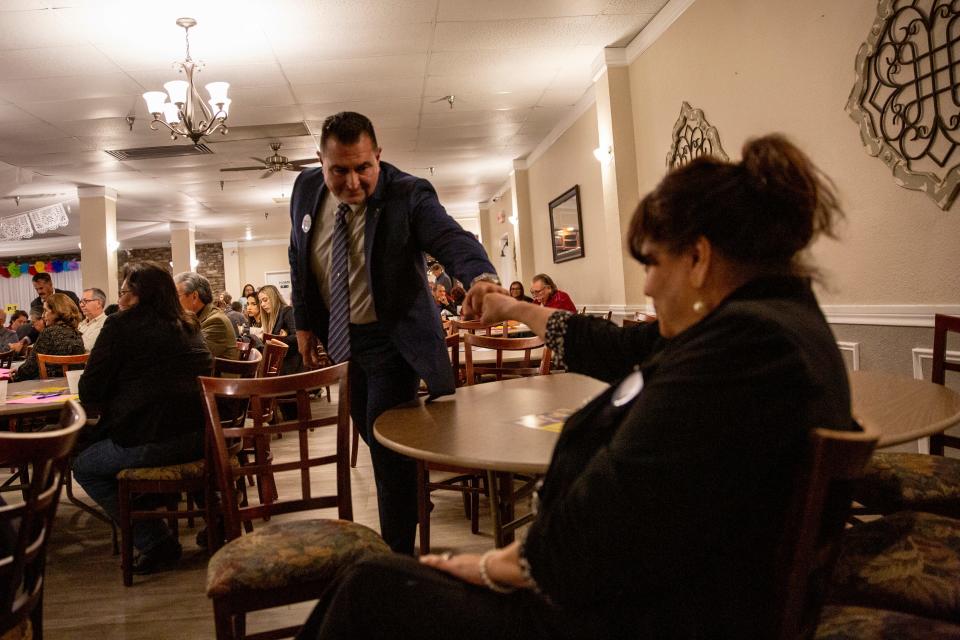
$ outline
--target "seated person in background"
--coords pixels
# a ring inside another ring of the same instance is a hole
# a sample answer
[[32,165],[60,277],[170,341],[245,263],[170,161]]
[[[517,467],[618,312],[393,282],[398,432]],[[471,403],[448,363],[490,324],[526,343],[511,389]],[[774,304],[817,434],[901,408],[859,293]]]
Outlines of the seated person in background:
[[447,317],[457,315],[457,311],[456,306],[448,296],[444,285],[437,283],[434,289],[434,298],[441,314]]
[[100,288],[91,288],[83,290],[83,297],[80,301],[80,309],[84,316],[78,327],[78,331],[81,333],[86,351],[92,350],[101,329],[106,319],[104,309],[106,302],[106,295]]
[[18,309],[11,314],[8,328],[16,332],[24,323],[28,322],[29,315],[26,311]]
[[225,311],[226,314],[231,321],[238,334],[245,321],[244,314],[242,313],[243,305],[239,300],[229,302],[229,307]]
[[[82,316],[78,308],[69,297],[62,293],[55,293],[48,296],[43,306],[42,330],[31,352],[19,369],[11,373],[10,382],[34,379],[39,377],[39,367],[36,354],[57,355],[77,355],[85,353],[82,337],[76,329]],[[63,376],[62,367],[52,365],[47,367],[47,373],[49,377]]]
[[[124,468],[170,465],[195,460],[203,456],[204,411],[197,376],[210,374],[213,360],[204,342],[197,318],[178,304],[176,287],[169,273],[158,263],[144,262],[128,264],[120,293],[120,303],[124,310],[108,318],[80,380],[80,397],[83,404],[101,407],[102,416],[97,428],[98,438],[77,456],[73,464],[74,476],[90,497],[116,521],[119,514],[116,474]],[[180,558],[181,548],[163,520],[134,522],[133,542],[140,555],[134,560],[133,573],[151,573],[172,566]]]
[[239,352],[236,346],[237,334],[233,324],[223,311],[214,306],[213,294],[208,279],[194,272],[183,272],[174,277],[180,304],[185,310],[194,313],[199,320],[204,340],[210,352],[216,357],[239,360]]
[[258,293],[261,315],[260,315],[263,332],[281,336],[280,340],[289,346],[279,374],[284,375],[300,372],[303,366],[302,356],[299,351],[296,335],[296,329],[293,308],[286,304],[277,288],[272,285],[265,285]]
[[17,328],[17,336],[24,345],[33,343],[44,328],[43,319],[43,308],[38,311],[31,310],[28,319]]
[[4,323],[6,320],[6,312],[0,308],[0,352],[8,351],[7,345],[10,343],[19,341],[17,334],[15,329],[5,326]]
[[459,315],[459,308],[463,303],[466,296],[466,292],[463,286],[458,281],[448,293],[448,297],[457,308],[457,315]]
[[575,305],[568,294],[558,289],[556,285],[550,276],[546,274],[538,274],[532,279],[531,293],[536,304],[541,305],[544,307],[569,311],[573,313],[577,312]]
[[628,236],[630,251],[646,269],[645,294],[653,299],[659,322],[622,329],[606,321],[516,301],[492,284],[471,287],[464,310],[490,324],[512,318],[527,323],[571,370],[611,382],[611,387],[566,420],[538,495],[535,518],[524,540],[486,553],[422,557],[378,556],[355,565],[321,600],[300,638],[416,637],[421,638],[772,638],[778,551],[792,489],[812,428],[853,429],[845,364],[814,295],[800,255],[820,232],[830,235],[839,209],[829,184],[798,149],[778,135],[747,142],[739,164],[703,156],[668,174],[635,211]]
[[261,313],[259,299],[255,293],[246,298],[246,305],[244,308],[244,322],[241,328],[241,335],[243,339],[248,339],[255,348],[261,349],[263,345],[262,339],[263,331],[261,324]]
[[249,283],[244,286],[241,297],[246,299],[250,296],[256,296],[256,287]]
[[533,302],[533,299],[525,294],[524,287],[522,283],[518,281],[515,281],[510,284],[509,291],[509,295],[516,300],[524,302]]

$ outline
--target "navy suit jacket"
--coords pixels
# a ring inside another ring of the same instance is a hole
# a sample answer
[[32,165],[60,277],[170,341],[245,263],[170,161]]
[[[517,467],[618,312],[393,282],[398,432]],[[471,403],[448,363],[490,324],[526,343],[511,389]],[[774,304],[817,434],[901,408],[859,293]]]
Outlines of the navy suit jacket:
[[[378,320],[404,358],[426,383],[432,397],[453,393],[455,385],[437,308],[428,286],[424,252],[431,254],[450,272],[464,283],[471,283],[479,274],[496,272],[478,241],[447,214],[430,182],[402,172],[388,163],[381,162],[377,187],[367,201],[364,244],[365,266]],[[329,326],[329,315],[310,265],[311,236],[318,225],[312,223],[326,189],[321,168],[313,168],[302,171],[294,184],[291,201],[292,228],[289,249],[293,306],[297,329],[311,329],[325,345]],[[304,232],[304,218],[309,215],[311,219],[308,230]]]

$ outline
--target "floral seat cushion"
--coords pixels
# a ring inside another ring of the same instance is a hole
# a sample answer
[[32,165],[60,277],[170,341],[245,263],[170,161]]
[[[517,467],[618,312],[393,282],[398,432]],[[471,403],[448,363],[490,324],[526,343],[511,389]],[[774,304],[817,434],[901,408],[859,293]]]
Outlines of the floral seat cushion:
[[828,602],[865,606],[903,612],[960,624],[960,521],[927,513],[901,512],[853,527],[844,534],[828,597]]
[[205,475],[206,464],[204,458],[190,462],[181,464],[155,467],[128,468],[120,471],[117,475],[117,479],[140,480],[179,480],[201,478]]
[[942,621],[893,611],[859,607],[843,607],[829,606],[824,608],[815,636],[815,640],[953,640],[960,638],[960,626]]
[[29,618],[24,618],[16,625],[8,630],[0,636],[0,640],[32,640],[33,636],[32,629],[32,624]]
[[904,510],[929,512],[960,519],[960,459],[935,455],[888,452],[875,453],[867,466],[863,479],[858,484],[854,499],[873,511],[881,513],[893,513]]
[[364,526],[349,521],[314,519],[301,521],[274,523],[257,528],[251,533],[231,541],[215,553],[208,564],[206,593],[210,598],[247,591],[263,591],[308,582],[331,582],[344,570],[363,558],[373,554],[386,554],[392,551],[376,532]]

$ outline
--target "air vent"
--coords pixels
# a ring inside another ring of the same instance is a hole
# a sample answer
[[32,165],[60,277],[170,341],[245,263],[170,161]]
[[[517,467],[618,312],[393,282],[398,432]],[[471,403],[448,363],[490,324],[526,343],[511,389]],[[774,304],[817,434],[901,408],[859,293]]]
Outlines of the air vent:
[[105,150],[106,153],[121,161],[132,160],[149,160],[209,154],[213,154],[212,150],[204,144],[195,145],[172,145],[112,150]]

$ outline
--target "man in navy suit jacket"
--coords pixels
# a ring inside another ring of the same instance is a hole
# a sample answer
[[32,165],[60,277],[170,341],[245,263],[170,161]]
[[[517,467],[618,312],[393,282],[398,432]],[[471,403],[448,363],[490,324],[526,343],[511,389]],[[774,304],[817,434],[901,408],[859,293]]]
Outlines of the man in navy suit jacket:
[[381,534],[393,550],[412,555],[417,521],[416,463],[380,445],[373,436],[373,421],[387,409],[415,400],[420,379],[426,382],[431,398],[455,392],[455,383],[436,305],[428,287],[424,251],[435,257],[463,282],[491,288],[500,284],[480,243],[447,215],[430,183],[379,161],[380,152],[371,122],[359,113],[342,112],[325,119],[321,134],[322,169],[304,169],[294,185],[291,201],[292,230],[289,251],[293,302],[299,349],[307,366],[317,366],[316,346],[319,339],[330,349],[331,260],[334,228],[338,207],[349,205],[345,215],[348,243],[349,339],[351,417],[370,448],[378,494]]

